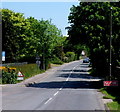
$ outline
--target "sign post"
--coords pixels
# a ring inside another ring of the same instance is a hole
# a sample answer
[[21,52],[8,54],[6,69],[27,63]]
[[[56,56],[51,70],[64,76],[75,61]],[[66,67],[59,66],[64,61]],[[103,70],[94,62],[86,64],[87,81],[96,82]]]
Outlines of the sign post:
[[37,53],[36,58],[36,63],[38,67],[40,67],[41,61],[40,62],[40,58]]

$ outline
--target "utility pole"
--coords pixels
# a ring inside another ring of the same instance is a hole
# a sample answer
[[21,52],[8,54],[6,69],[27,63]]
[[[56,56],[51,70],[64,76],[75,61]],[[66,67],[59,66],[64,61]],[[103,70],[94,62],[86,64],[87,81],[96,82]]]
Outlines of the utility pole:
[[112,52],[111,50],[112,48],[112,7],[110,7],[110,81],[111,79],[111,73],[112,75],[111,70],[112,62],[111,58],[112,60],[112,54],[111,56]]

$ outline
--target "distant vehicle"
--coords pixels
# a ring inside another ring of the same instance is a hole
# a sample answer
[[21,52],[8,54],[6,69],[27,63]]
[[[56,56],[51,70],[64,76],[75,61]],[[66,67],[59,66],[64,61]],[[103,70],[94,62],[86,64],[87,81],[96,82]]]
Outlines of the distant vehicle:
[[84,60],[83,58],[83,63],[89,63],[90,61],[89,62],[90,59],[89,58],[85,58]]

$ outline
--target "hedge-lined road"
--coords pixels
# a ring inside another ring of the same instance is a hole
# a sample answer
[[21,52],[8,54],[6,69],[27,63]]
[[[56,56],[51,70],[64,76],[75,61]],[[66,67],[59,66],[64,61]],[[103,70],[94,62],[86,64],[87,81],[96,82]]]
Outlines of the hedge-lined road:
[[63,66],[59,67],[59,69],[53,73],[49,75],[48,75],[39,81],[37,79],[36,83],[27,85],[27,87],[23,86],[3,86],[2,93],[3,91],[2,98],[3,98],[2,102],[3,106],[3,110],[105,110],[104,105],[102,101],[102,97],[100,93],[98,91],[97,93],[97,88],[99,88],[99,86],[97,87],[96,85],[98,81],[96,80],[99,80],[94,78],[94,79],[90,76],[89,75],[87,71],[89,70],[88,65],[83,63],[82,64],[82,60],[78,61],[72,62]]

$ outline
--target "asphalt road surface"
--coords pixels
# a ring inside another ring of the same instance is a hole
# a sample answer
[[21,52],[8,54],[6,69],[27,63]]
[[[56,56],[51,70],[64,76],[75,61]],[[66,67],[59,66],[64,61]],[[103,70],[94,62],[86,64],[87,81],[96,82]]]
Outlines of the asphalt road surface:
[[89,75],[88,72],[89,69],[88,64],[82,63],[82,60],[78,61],[76,61],[66,65],[67,66],[60,67],[55,73],[48,75],[44,78],[40,80],[38,79],[36,83],[32,84],[28,84],[27,86],[3,86],[2,89],[2,109],[5,110],[105,110],[104,105],[102,101],[102,98],[101,93],[98,92],[99,87],[99,82],[97,78],[94,78]]

